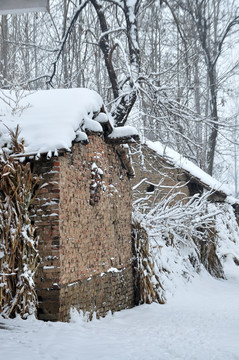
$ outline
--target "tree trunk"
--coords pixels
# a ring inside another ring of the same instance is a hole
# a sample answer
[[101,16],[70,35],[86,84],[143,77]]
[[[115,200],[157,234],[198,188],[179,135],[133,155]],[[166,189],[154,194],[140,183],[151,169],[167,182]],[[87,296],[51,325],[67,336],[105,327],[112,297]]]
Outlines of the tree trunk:
[[218,135],[218,120],[217,101],[217,97],[216,70],[214,66],[209,66],[208,69],[210,97],[211,118],[212,122],[212,126],[211,133],[209,137],[208,149],[207,158],[207,171],[211,176],[213,172],[213,166],[215,154],[217,137]]
[[6,83],[8,66],[7,65],[7,41],[6,43],[8,33],[8,29],[7,16],[5,15],[3,15],[1,21],[1,44],[0,63],[0,82],[1,80],[0,86],[4,86]]

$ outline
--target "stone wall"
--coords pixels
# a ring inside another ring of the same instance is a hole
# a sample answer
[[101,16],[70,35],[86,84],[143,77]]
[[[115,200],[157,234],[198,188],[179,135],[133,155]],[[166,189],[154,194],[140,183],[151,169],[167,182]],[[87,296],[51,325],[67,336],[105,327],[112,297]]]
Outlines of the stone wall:
[[36,284],[39,300],[39,319],[68,321],[71,306],[103,316],[110,310],[115,311],[134,305],[134,295],[132,265],[131,225],[131,193],[129,181],[126,174],[126,170],[122,168],[121,162],[112,145],[108,145],[98,136],[89,136],[90,140],[88,145],[74,144],[71,153],[66,152],[56,158],[40,160],[34,163],[35,172],[42,175],[45,185],[39,192],[34,206],[35,214],[33,218],[38,228],[40,254],[42,258],[42,263],[37,275]]

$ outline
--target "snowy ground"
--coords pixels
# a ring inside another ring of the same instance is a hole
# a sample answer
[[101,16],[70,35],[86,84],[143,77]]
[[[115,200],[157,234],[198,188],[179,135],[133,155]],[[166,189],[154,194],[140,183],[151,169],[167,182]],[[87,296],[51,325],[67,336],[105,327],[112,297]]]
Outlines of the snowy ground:
[[210,360],[239,360],[239,272],[228,280],[216,280],[206,275],[197,278],[185,288],[177,291],[173,298],[169,298],[167,305],[145,305],[110,315],[103,319],[90,322],[85,322],[81,316],[73,314],[71,323],[46,323],[32,319],[24,321],[19,319],[13,320],[5,320],[0,318],[0,359],[13,360],[23,359],[46,360],[50,359],[89,360],[157,360],[195,359]]

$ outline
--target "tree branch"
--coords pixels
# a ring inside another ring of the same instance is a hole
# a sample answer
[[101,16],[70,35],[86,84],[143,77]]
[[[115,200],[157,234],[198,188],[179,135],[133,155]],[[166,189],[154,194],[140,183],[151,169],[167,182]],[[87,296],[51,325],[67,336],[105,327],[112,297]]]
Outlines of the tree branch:
[[53,63],[52,62],[53,70],[53,71],[48,82],[47,83],[52,86],[52,81],[55,75],[56,71],[57,63],[62,53],[66,42],[77,20],[79,15],[81,12],[85,7],[88,4],[89,0],[85,0],[82,4],[78,6],[76,10],[69,26],[67,29],[65,34],[63,38],[55,59]]

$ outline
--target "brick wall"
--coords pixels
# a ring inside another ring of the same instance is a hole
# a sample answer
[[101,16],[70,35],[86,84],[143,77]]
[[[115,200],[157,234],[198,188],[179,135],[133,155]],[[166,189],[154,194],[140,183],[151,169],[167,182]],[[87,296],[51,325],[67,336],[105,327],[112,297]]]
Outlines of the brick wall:
[[96,311],[98,315],[104,316],[108,310],[114,311],[133,306],[134,302],[133,276],[132,271],[131,228],[131,194],[129,181],[119,159],[112,145],[108,145],[98,136],[90,136],[90,141],[88,145],[74,144],[71,153],[65,153],[58,157],[50,160],[44,159],[34,163],[35,172],[42,174],[43,181],[46,185],[40,191],[34,206],[35,213],[33,218],[38,227],[39,243],[40,254],[43,260],[36,278],[36,285],[39,298],[39,319],[68,321],[70,307],[74,306],[85,311]]

